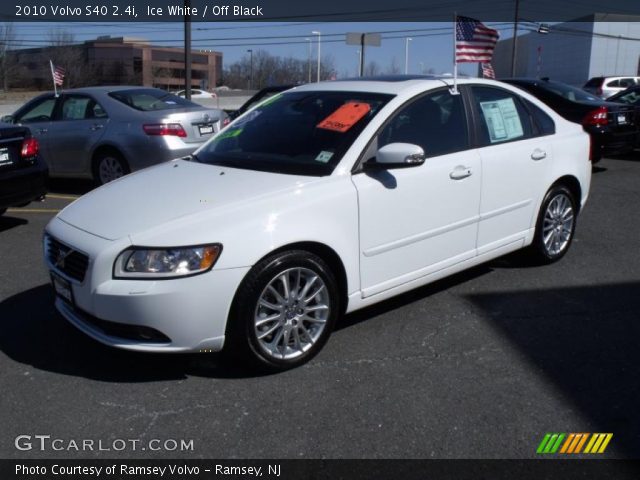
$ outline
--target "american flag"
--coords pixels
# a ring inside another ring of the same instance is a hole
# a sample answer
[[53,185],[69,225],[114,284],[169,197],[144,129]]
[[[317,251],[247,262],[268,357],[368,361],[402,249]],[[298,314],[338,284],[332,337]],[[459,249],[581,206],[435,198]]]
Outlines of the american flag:
[[498,31],[487,27],[477,20],[468,17],[460,16],[456,16],[456,46],[455,59],[456,63],[469,62],[490,62],[492,58],[494,49],[499,37]]
[[59,66],[55,67],[51,61],[50,62],[51,70],[53,78],[54,84],[54,85],[58,86],[62,86],[64,80],[65,72],[63,68]]
[[487,63],[481,63],[483,78],[486,78],[495,79],[495,72],[491,64],[491,63],[487,62]]

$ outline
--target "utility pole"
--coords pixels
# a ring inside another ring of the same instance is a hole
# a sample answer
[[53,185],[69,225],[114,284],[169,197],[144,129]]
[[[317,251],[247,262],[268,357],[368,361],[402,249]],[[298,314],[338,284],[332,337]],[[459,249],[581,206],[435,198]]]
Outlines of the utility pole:
[[252,49],[248,49],[247,52],[250,53],[250,69],[249,84],[249,88],[247,89],[251,90],[253,87],[253,51]]
[[191,97],[191,82],[192,78],[191,65],[192,61],[191,54],[191,20],[189,12],[191,11],[190,0],[184,0],[185,13],[184,22],[184,58],[185,80],[185,98],[190,101]]
[[519,5],[519,0],[515,0],[515,11],[513,33],[512,53],[511,66],[511,77],[516,77],[516,65],[517,43],[517,31],[518,27]]
[[311,83],[311,64],[312,44],[312,39],[310,38],[304,38],[309,42],[308,49],[308,59],[307,63],[308,71],[308,83]]
[[317,82],[320,82],[321,72],[321,32],[319,31],[312,31],[312,34],[318,36],[318,49],[317,70]]
[[411,37],[407,37],[406,39],[405,37],[405,67],[404,71],[405,75],[408,74],[409,70],[409,42],[413,40],[412,39]]

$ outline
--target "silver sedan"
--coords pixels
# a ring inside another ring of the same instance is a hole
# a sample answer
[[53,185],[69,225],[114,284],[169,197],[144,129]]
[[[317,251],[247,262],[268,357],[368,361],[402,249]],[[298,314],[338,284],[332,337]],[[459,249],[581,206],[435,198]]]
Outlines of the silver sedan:
[[92,178],[99,184],[104,184],[128,173],[148,166],[188,155],[222,128],[226,115],[222,110],[206,108],[180,97],[155,88],[123,86],[93,87],[66,90],[57,97],[52,93],[43,94],[28,102],[12,115],[2,118],[13,123],[29,125],[34,135],[40,143],[42,154],[48,165],[51,176],[62,177]]

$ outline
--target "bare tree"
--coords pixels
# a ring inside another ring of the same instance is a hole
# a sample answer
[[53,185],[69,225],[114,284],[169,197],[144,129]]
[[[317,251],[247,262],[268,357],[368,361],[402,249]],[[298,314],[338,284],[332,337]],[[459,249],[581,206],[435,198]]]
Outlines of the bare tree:
[[16,63],[14,58],[10,54],[11,48],[15,42],[16,38],[12,23],[6,23],[0,27],[0,77],[2,81],[2,86],[4,91],[8,90],[12,75],[16,72]]
[[85,51],[82,45],[75,42],[74,34],[66,30],[58,29],[48,31],[47,37],[51,48],[49,50],[49,58],[55,65],[63,68],[65,72],[64,83],[66,87],[73,87],[91,85],[95,83],[96,78],[85,57]]
[[[242,59],[230,65],[224,72],[225,83],[228,87],[247,89],[250,83],[254,89],[260,89],[272,85],[299,84],[308,82],[308,60],[291,57],[274,56],[263,50],[253,51],[253,62],[250,55],[245,55]],[[335,75],[334,61],[332,56],[326,55],[321,58],[321,80],[327,80]],[[313,63],[311,77],[314,80],[317,76],[317,64]]]
[[387,75],[388,74],[399,74],[401,73],[401,69],[396,56],[393,56],[386,70]]
[[376,61],[369,61],[366,66],[364,70],[365,77],[366,76],[375,76],[380,74],[381,73],[381,69],[379,65]]

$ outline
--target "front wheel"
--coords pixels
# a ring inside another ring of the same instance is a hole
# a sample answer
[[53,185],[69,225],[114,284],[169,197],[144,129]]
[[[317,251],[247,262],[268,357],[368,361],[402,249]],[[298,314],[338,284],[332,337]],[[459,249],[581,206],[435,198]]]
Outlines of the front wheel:
[[126,161],[119,154],[111,152],[106,152],[100,154],[95,158],[93,172],[95,182],[99,185],[103,185],[119,178],[129,173],[129,168]]
[[290,251],[276,254],[258,263],[249,273],[239,288],[229,320],[227,344],[226,349],[236,357],[240,356],[254,365],[269,371],[280,371],[299,366],[313,358],[322,348],[330,335],[340,310],[339,295],[334,275],[328,266],[320,257],[304,251]]
[[564,256],[570,247],[574,235],[577,215],[577,202],[570,190],[561,184],[553,187],[546,195],[541,207],[538,218],[535,235],[531,249],[532,254],[537,261],[547,264],[555,262]]

